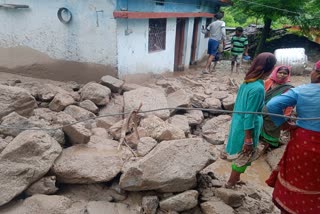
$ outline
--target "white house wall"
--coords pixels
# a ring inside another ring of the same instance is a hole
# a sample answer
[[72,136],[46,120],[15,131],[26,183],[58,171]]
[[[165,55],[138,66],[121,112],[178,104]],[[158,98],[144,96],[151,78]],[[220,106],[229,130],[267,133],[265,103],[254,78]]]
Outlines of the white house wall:
[[[27,47],[45,54],[54,59],[61,59],[73,61],[96,63],[106,65],[110,65],[116,67],[117,61],[116,23],[112,13],[116,6],[115,0],[54,0],[50,1],[32,0],[16,0],[12,1],[4,0],[0,0],[0,4],[22,4],[29,5],[30,9],[12,9],[0,8],[0,48],[10,48],[20,46]],[[73,13],[72,21],[68,24],[64,24],[59,21],[57,17],[57,12],[60,7],[66,7]]]
[[185,68],[188,68],[190,64],[191,58],[191,51],[193,35],[194,22],[194,18],[189,18],[188,20],[187,18],[186,30],[185,35],[186,35],[185,39],[186,43],[185,55],[184,60],[184,64]]
[[[175,45],[176,23],[176,18],[167,19],[166,32],[166,49],[162,51],[158,51],[150,53],[148,51],[148,45],[149,19],[118,19],[117,27],[118,27],[117,35],[118,41],[118,70],[119,76],[138,73],[146,73],[150,72],[155,73],[159,73],[167,71],[173,71],[174,61]],[[125,32],[127,29],[130,34],[126,36]]]
[[[199,48],[197,54],[197,60],[201,60],[202,58],[206,56],[207,52],[208,40],[208,38],[205,38],[205,34],[201,33],[200,32],[200,37],[198,46]],[[200,23],[201,26],[206,26],[206,18],[202,18],[201,22]]]

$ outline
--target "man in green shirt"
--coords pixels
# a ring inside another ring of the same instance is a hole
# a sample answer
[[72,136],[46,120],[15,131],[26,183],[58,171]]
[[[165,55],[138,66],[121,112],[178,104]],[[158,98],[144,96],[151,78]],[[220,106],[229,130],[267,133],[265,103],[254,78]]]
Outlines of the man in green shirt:
[[231,73],[232,73],[234,69],[234,65],[236,64],[236,72],[239,73],[239,70],[241,63],[243,55],[244,53],[247,57],[248,53],[248,39],[244,36],[243,35],[243,28],[241,27],[237,27],[236,30],[236,34],[232,37],[231,42],[231,56],[232,54],[231,63]]

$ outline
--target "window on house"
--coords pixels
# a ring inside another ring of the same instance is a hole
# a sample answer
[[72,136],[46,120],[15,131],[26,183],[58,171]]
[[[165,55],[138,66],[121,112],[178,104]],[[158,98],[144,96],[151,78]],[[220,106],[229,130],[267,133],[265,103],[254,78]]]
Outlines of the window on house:
[[[206,18],[206,23],[205,27],[207,30],[207,28],[212,22],[212,18]],[[205,35],[205,38],[207,38],[211,35],[210,34],[208,31]]]
[[165,1],[166,0],[156,0],[156,5],[160,5],[163,6]]
[[149,52],[153,52],[158,51],[165,50],[166,46],[166,24],[167,20],[165,19],[149,19],[149,35],[148,50]]

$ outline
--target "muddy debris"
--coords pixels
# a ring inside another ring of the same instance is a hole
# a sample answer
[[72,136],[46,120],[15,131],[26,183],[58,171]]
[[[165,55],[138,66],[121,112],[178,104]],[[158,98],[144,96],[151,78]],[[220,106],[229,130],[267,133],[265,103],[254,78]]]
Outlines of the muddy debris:
[[[239,186],[232,190],[223,188],[226,178],[214,171],[204,172],[207,167],[214,165],[219,157],[219,152],[227,137],[231,116],[220,112],[215,112],[209,109],[232,109],[236,97],[237,85],[228,78],[218,78],[213,75],[205,76],[198,73],[188,74],[175,77],[159,77],[156,81],[141,85],[129,83],[110,76],[101,77],[100,82],[92,82],[82,85],[71,82],[50,82],[50,86],[44,82],[21,78],[14,80],[10,79],[1,81],[0,106],[0,168],[5,169],[5,175],[0,178],[0,187],[2,195],[0,199],[0,213],[66,213],[70,214],[87,213],[142,213],[147,214],[180,213],[188,214],[199,213],[211,214],[216,213],[277,213],[272,203],[270,191],[265,190],[265,186],[250,184]],[[169,110],[170,107],[203,108],[193,110],[187,109]],[[36,130],[25,131],[19,128],[23,127]],[[162,111],[151,111],[160,107]],[[148,113],[135,112],[139,109]]]

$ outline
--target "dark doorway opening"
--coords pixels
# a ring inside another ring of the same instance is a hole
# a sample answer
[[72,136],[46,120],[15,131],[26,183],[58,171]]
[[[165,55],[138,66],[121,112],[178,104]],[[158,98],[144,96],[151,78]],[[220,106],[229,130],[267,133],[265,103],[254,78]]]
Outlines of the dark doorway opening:
[[185,42],[185,32],[186,20],[188,19],[183,18],[179,18],[177,19],[176,30],[175,49],[174,69],[174,71],[183,71],[184,69],[183,57],[184,55],[185,50],[184,46]]

